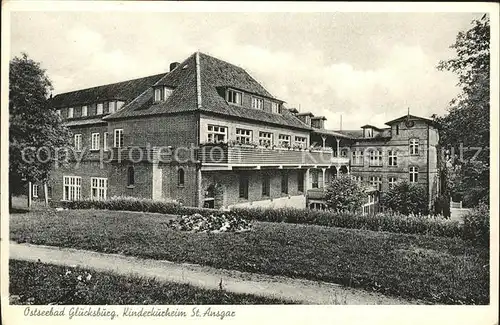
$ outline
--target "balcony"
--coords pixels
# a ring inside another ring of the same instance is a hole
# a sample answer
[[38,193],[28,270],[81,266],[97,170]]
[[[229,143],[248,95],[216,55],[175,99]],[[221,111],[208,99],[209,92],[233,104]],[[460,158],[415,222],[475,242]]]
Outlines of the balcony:
[[253,168],[270,167],[278,168],[289,167],[327,167],[333,165],[349,165],[349,159],[345,157],[335,157],[333,151],[329,150],[315,150],[292,148],[268,148],[251,145],[246,145],[210,144],[200,146],[198,157],[203,166],[215,168],[220,167],[227,169],[231,169],[235,167],[249,167]]

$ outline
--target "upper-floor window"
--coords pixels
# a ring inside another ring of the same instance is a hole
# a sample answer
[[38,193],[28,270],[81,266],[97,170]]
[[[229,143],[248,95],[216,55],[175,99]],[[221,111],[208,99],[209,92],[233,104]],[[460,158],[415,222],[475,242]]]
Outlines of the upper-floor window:
[[410,155],[418,155],[419,153],[419,139],[414,138],[409,140],[409,149]]
[[217,143],[226,142],[227,136],[227,127],[223,126],[212,125],[208,125],[207,136],[207,142],[212,143]]
[[280,113],[279,108],[279,104],[275,102],[271,102],[271,109],[272,113],[276,113],[276,114]]
[[74,109],[73,107],[69,107],[68,110],[68,118],[73,118],[74,114]]
[[124,101],[117,101],[117,105],[116,109],[117,111],[120,110],[125,103]]
[[103,150],[106,151],[108,150],[108,132],[104,132],[103,137]]
[[379,150],[372,150],[370,153],[370,166],[382,166],[382,152]]
[[409,181],[412,183],[417,183],[418,181],[418,167],[414,166],[410,166],[412,167],[409,167]]
[[81,111],[81,116],[84,117],[88,115],[88,106],[82,106]]
[[264,100],[260,98],[254,97],[252,97],[252,108],[257,109],[263,109],[264,105]]
[[302,148],[306,148],[307,146],[307,137],[297,136],[296,135],[294,141],[295,145],[296,145]]
[[373,138],[373,129],[369,128],[366,128],[365,131],[365,137],[371,138],[372,136]]
[[226,96],[227,103],[228,102],[233,104],[242,105],[242,92],[237,91],[233,90],[228,90]]
[[395,134],[398,135],[399,135],[399,124],[396,124],[395,129]]
[[237,128],[236,131],[236,141],[239,143],[251,143],[252,141],[252,130],[242,129]]
[[259,145],[265,146],[269,146],[272,145],[273,141],[273,134],[270,132],[265,132],[261,131],[260,133],[259,131]]
[[92,133],[91,138],[91,150],[99,150],[100,148],[100,133]]
[[165,86],[161,86],[159,87],[155,87],[154,90],[154,101],[157,102],[164,101],[168,99],[172,93],[173,91],[174,90],[170,88]]
[[371,176],[370,179],[370,184],[376,188],[378,189],[376,190],[381,190],[382,182],[381,177],[379,176]]
[[110,114],[115,112],[116,108],[116,102],[114,101],[110,101],[108,104],[108,111]]
[[356,165],[363,166],[364,162],[363,157],[363,153],[361,150],[357,150],[352,152],[352,161],[353,165]]
[[290,135],[280,134],[279,133],[278,144],[279,146],[284,147],[289,147],[290,145]]
[[397,152],[394,150],[389,150],[388,153],[388,165],[391,166],[397,166]]
[[123,129],[114,129],[114,139],[113,146],[116,148],[121,148],[123,145]]
[[99,115],[103,114],[103,103],[97,103],[97,110],[96,114]]
[[74,137],[74,146],[76,151],[81,151],[82,149],[82,135],[80,134],[75,134]]
[[395,177],[389,177],[388,180],[389,189],[393,189],[395,186],[397,182],[397,178]]

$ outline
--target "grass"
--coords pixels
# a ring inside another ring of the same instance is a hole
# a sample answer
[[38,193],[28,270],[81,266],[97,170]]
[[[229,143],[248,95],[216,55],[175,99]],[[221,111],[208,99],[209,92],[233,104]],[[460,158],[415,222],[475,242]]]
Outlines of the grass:
[[[11,303],[18,304],[31,304],[42,305],[53,304],[130,305],[142,304],[146,305],[211,304],[286,304],[293,303],[282,300],[243,294],[235,294],[220,290],[207,290],[184,284],[159,282],[153,279],[137,277],[116,275],[109,272],[97,272],[82,268],[71,268],[43,263],[9,260],[10,287]],[[76,274],[85,274],[85,272],[91,273],[90,281],[76,281]],[[65,275],[68,270],[73,272],[69,275]]]
[[44,212],[11,215],[10,226],[10,239],[20,242],[77,248],[109,253],[118,253],[146,258],[195,263],[221,268],[326,281],[411,299],[420,299],[430,303],[451,304],[489,304],[489,250],[479,246],[474,246],[458,238],[452,238],[346,229],[296,224],[255,222],[253,231],[238,234],[230,233],[188,233],[171,230],[166,226],[167,218],[157,214],[139,213],[129,213],[101,210],[76,210],[58,211],[48,210]]

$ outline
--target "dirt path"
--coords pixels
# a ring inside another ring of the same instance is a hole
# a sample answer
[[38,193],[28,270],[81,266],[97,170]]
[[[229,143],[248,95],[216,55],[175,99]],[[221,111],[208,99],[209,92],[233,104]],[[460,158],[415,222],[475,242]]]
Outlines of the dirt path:
[[16,243],[10,242],[10,258],[19,260],[36,261],[53,264],[71,266],[75,265],[101,271],[111,271],[123,275],[136,275],[144,277],[152,277],[158,280],[189,284],[208,289],[218,289],[222,278],[222,287],[227,291],[279,298],[288,300],[299,301],[305,304],[341,304],[364,305],[382,304],[386,305],[407,304],[417,304],[418,302],[389,297],[378,294],[328,283],[283,277],[220,269],[204,266],[189,264],[182,264],[165,261],[145,259],[114,254],[105,254],[91,251]]

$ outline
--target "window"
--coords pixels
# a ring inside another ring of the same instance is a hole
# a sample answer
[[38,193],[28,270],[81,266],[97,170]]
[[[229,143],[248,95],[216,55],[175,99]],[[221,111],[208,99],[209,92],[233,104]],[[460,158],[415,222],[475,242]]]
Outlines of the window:
[[108,132],[104,132],[103,135],[103,150],[105,151],[109,150],[108,145]]
[[98,133],[92,133],[91,138],[91,150],[99,150],[100,148],[100,134]]
[[159,102],[167,100],[169,98],[173,91],[174,90],[170,88],[165,86],[160,86],[162,87],[156,87],[154,90],[154,100],[155,102]]
[[319,188],[319,171],[317,170],[312,170],[311,173],[312,184],[312,188]]
[[286,194],[288,194],[288,172],[286,171],[282,171],[281,174],[281,193]]
[[373,176],[371,177],[370,178],[370,184],[376,188],[380,191],[381,190],[382,182],[381,177],[379,176]]
[[38,185],[34,184],[32,186],[32,197],[33,197],[37,198],[38,196],[38,189],[39,189]]
[[74,147],[76,151],[81,151],[82,149],[82,135],[80,134],[75,134],[74,137]]
[[409,147],[410,155],[418,155],[419,153],[419,139],[410,139],[409,142]]
[[372,136],[373,138],[373,130],[370,128],[366,128],[365,131],[365,137],[371,138]]
[[184,169],[180,168],[178,170],[178,185],[179,187],[183,187],[185,184],[185,174]]
[[227,102],[234,104],[241,105],[242,103],[242,93],[237,91],[231,90],[229,90],[228,89],[226,98]]
[[259,145],[266,146],[271,146],[273,142],[273,134],[270,132],[259,132]]
[[395,186],[397,182],[397,178],[395,177],[389,177],[388,180],[389,189],[393,189]]
[[380,150],[372,150],[370,153],[370,166],[382,166],[382,154]]
[[109,102],[108,111],[110,114],[115,112],[116,110],[116,103],[115,101],[111,101]]
[[353,175],[353,179],[357,182],[361,182],[359,183],[363,182],[363,178],[364,177],[360,176]]
[[73,107],[69,107],[68,110],[68,118],[73,118],[74,114],[74,109]]
[[360,150],[355,150],[357,151],[353,151],[352,154],[353,165],[363,166],[364,164],[363,156],[363,152]]
[[290,145],[290,136],[288,135],[280,134],[278,140],[278,145],[281,147],[289,147]]
[[81,111],[81,116],[84,117],[88,115],[88,107],[86,106],[82,106]]
[[414,166],[410,166],[412,167],[409,167],[409,179],[411,183],[418,183],[418,167]]
[[248,175],[244,173],[242,173],[241,175],[240,173],[239,184],[239,198],[241,198],[248,199],[248,195],[249,179]]
[[134,186],[135,184],[135,171],[133,166],[129,166],[127,170],[127,186]]
[[63,200],[68,201],[70,201],[79,200],[81,195],[81,177],[73,176],[63,176]]
[[121,109],[125,103],[124,101],[117,101],[117,107],[116,109],[117,111]]
[[399,124],[396,124],[395,129],[396,136],[397,135],[399,135]]
[[97,106],[97,110],[96,114],[99,115],[103,114],[103,103],[98,103]]
[[270,177],[268,174],[264,174],[263,176],[262,183],[262,196],[270,196]]
[[388,165],[391,166],[397,166],[397,152],[393,150],[389,150],[388,153]]
[[256,109],[260,109],[262,110],[264,106],[264,100],[260,98],[252,97],[252,108]]
[[275,102],[271,102],[271,109],[272,113],[280,114],[279,113],[279,104]]
[[300,192],[304,192],[304,171],[300,170],[298,170],[297,177],[297,191]]
[[295,137],[294,141],[297,146],[301,148],[306,148],[307,146],[307,139],[306,137],[296,136]]
[[123,129],[115,129],[114,132],[114,145],[112,145],[116,148],[121,148],[123,145]]
[[207,140],[207,142],[212,143],[216,143],[225,142],[227,137],[227,127],[224,126],[208,125]]
[[105,178],[91,177],[91,199],[105,200],[106,199],[107,189],[107,178]]
[[239,143],[251,143],[252,141],[252,132],[251,130],[241,129],[236,129],[236,141]]

